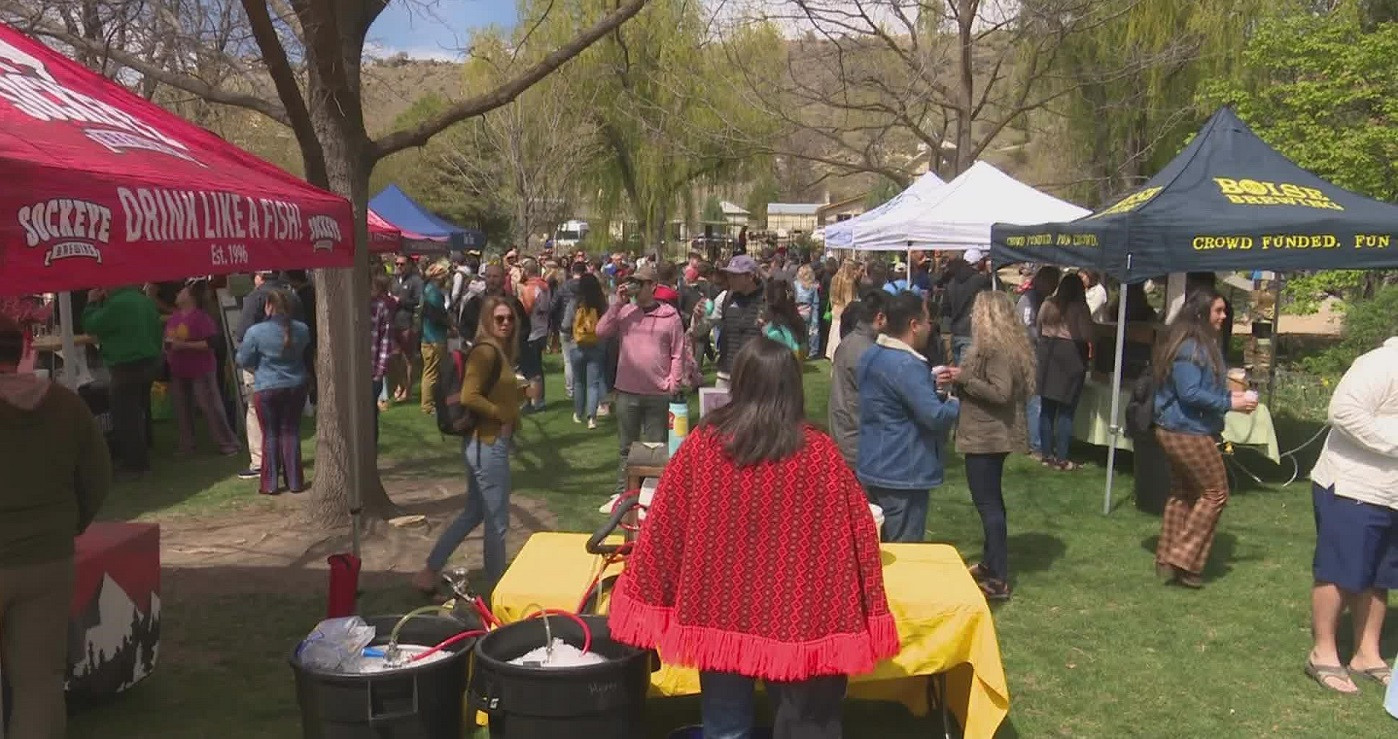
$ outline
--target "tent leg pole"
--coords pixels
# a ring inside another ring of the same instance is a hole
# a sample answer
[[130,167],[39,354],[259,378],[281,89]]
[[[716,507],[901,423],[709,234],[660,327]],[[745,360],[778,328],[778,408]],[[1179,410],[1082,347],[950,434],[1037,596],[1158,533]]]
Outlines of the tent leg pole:
[[1272,329],[1268,370],[1267,389],[1267,404],[1269,408],[1273,407],[1273,402],[1276,383],[1276,367],[1279,360],[1279,326],[1281,311],[1282,285],[1280,272],[1273,271],[1274,306],[1273,304]]
[[80,362],[74,336],[75,318],[73,314],[73,306],[70,292],[64,291],[57,294],[57,300],[60,313],[60,323],[61,343],[64,361],[61,383],[70,389],[75,390],[79,387]]
[[1121,427],[1119,422],[1120,400],[1126,320],[1126,286],[1123,282],[1119,300],[1117,323],[1116,342],[1114,352],[1114,366],[1112,378],[1112,387],[1109,432],[1110,440],[1107,463],[1107,477],[1103,511],[1104,515],[1110,514],[1112,509],[1112,495],[1115,472],[1115,461]]

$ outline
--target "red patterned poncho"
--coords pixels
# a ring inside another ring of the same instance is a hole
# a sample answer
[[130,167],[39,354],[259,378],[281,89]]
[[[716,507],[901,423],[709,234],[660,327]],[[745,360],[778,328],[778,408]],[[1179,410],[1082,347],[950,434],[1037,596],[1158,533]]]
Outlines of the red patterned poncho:
[[609,620],[612,638],[642,648],[657,648],[668,663],[783,682],[800,681],[814,676],[864,673],[900,650],[896,627],[885,596],[877,531],[864,493],[831,438],[808,427],[804,446],[790,459],[739,468],[724,453],[722,440],[713,429],[700,428],[685,441],[664,471],[634,551],[612,594]]

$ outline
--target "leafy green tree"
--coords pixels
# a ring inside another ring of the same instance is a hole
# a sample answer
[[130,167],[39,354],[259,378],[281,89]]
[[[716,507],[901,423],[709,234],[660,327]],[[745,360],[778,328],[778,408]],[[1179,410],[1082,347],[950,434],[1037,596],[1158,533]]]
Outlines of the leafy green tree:
[[[1398,201],[1398,55],[1398,22],[1373,22],[1384,7],[1350,0],[1327,12],[1315,12],[1310,3],[1295,3],[1256,26],[1243,50],[1241,77],[1205,84],[1200,99],[1207,106],[1233,104],[1242,118],[1265,140],[1305,168],[1340,186],[1386,202]],[[1326,295],[1350,299],[1370,297],[1391,274],[1341,270],[1294,277],[1287,284],[1287,293],[1299,311],[1313,310]]]
[[876,186],[870,189],[865,199],[866,210],[871,210],[885,203],[901,192],[903,188],[895,181],[885,178],[881,178]]

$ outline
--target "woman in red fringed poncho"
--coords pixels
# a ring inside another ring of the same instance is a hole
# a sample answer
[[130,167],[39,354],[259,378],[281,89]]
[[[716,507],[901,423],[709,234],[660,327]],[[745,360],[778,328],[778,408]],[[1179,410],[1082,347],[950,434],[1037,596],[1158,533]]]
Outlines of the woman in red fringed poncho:
[[735,358],[730,404],[708,416],[678,450],[663,474],[638,542],[611,597],[610,626],[613,638],[643,648],[657,648],[665,661],[700,669],[705,739],[747,738],[752,727],[754,679],[764,680],[775,707],[777,739],[841,737],[841,706],[848,675],[870,671],[878,661],[896,655],[900,643],[884,591],[877,531],[862,490],[831,438],[805,423],[801,371],[794,354],[777,342],[761,337],[748,342]]

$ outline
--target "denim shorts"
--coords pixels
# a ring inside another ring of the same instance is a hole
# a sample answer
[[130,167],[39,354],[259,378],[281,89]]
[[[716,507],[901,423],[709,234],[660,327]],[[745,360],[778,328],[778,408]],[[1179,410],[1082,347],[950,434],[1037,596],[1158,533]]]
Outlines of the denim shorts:
[[1317,532],[1317,538],[1313,563],[1314,581],[1333,584],[1348,592],[1359,592],[1373,588],[1384,589],[1398,588],[1398,510],[1334,495],[1333,487],[1323,487],[1313,482],[1313,500]]

